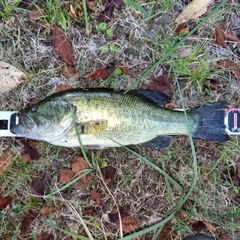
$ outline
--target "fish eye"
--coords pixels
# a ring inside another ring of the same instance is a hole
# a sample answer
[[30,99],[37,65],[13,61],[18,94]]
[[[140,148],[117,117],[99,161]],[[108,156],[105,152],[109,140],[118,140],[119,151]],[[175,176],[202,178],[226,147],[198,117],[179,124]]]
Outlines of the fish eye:
[[37,105],[33,105],[31,108],[31,111],[32,113],[37,111]]

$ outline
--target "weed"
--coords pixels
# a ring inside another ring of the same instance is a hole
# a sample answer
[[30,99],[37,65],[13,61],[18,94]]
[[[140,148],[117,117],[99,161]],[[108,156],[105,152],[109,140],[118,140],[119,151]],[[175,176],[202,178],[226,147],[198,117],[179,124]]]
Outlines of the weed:
[[14,0],[10,1],[6,0],[4,0],[0,2],[0,18],[4,18],[2,19],[7,20],[11,14],[12,12],[12,11],[16,10],[18,5],[20,2],[20,0]]
[[47,29],[51,29],[54,24],[56,24],[60,26],[65,32],[67,28],[67,19],[69,18],[68,15],[67,11],[62,7],[60,0],[46,0],[45,5],[46,10],[42,10],[39,8],[40,13],[41,11],[41,17],[44,21],[44,24]]

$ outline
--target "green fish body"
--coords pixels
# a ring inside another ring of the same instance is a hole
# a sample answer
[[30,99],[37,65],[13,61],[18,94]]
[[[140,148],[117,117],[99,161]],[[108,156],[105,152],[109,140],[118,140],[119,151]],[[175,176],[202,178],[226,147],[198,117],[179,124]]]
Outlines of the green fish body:
[[167,109],[161,106],[169,102],[169,97],[157,91],[145,90],[135,90],[127,92],[104,89],[74,89],[54,94],[46,98],[30,108],[22,110],[18,113],[20,123],[11,129],[17,136],[46,141],[52,144],[68,147],[74,147],[79,146],[78,136],[80,136],[81,142],[84,147],[97,149],[108,147],[116,147],[121,145],[142,144],[147,147],[158,148],[167,147],[172,143],[168,135],[188,135],[188,126],[194,138],[197,138],[221,142],[229,139],[225,132],[224,117],[226,113],[226,103],[220,102],[187,111],[188,121],[188,125],[183,111],[179,111]]

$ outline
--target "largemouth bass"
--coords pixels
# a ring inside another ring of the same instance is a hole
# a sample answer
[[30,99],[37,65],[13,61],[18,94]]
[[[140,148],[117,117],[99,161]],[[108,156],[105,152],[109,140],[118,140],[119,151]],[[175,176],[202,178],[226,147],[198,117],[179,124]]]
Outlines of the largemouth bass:
[[225,131],[224,119],[227,106],[225,102],[218,102],[189,110],[187,112],[188,120],[187,124],[183,111],[172,110],[162,107],[171,100],[164,94],[157,91],[147,90],[133,90],[128,92],[103,89],[75,89],[57,93],[44,99],[32,107],[22,110],[18,114],[20,123],[10,130],[18,136],[38,140],[43,140],[55,145],[70,147],[74,147],[79,146],[78,136],[80,136],[82,145],[87,148],[98,149],[109,147],[117,147],[121,145],[141,144],[144,146],[154,148],[165,148],[171,146],[171,138],[167,135],[188,135],[188,125],[194,138],[220,142],[228,140],[229,138]]

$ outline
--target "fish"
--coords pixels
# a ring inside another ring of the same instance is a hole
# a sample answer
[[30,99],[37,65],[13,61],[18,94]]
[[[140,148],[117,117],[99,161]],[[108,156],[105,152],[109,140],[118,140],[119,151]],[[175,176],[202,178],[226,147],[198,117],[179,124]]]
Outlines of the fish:
[[49,142],[50,144],[66,147],[79,147],[81,143],[83,147],[91,149],[99,149],[140,144],[145,147],[156,149],[169,148],[172,143],[171,135],[189,135],[189,130],[193,138],[219,142],[229,141],[229,137],[225,131],[224,117],[226,116],[227,102],[221,101],[204,105],[191,109],[187,110],[187,122],[184,111],[170,109],[163,107],[172,100],[165,94],[155,90],[132,90],[128,91],[97,88],[98,89],[72,89],[57,93],[47,97],[36,104],[25,109],[20,110],[18,114],[19,119],[19,123],[10,129],[18,137],[22,137]]

